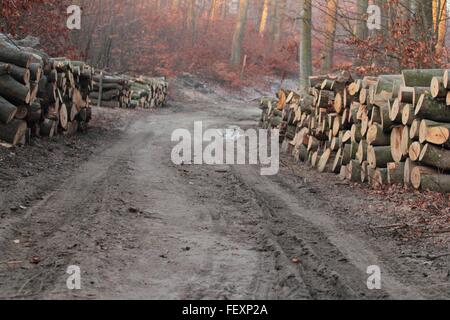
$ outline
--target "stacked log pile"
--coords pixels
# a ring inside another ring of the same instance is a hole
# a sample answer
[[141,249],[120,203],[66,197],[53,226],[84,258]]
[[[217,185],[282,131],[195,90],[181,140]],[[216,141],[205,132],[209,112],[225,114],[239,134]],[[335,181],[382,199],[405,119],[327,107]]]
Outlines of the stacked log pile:
[[24,143],[32,137],[40,136],[51,137],[56,134],[71,135],[78,131],[85,131],[91,118],[91,111],[88,101],[88,96],[92,86],[93,71],[91,67],[82,62],[69,60],[65,58],[50,58],[44,53],[31,48],[21,47],[8,40],[2,35],[0,39],[0,140],[8,144],[13,145]]
[[432,69],[430,70],[404,70],[400,75],[383,75],[355,80],[347,73],[315,77],[311,77],[311,86],[308,94],[301,96],[291,91],[280,90],[277,94],[277,99],[265,98],[261,99],[262,116],[260,121],[263,127],[279,129],[284,148],[298,161],[304,162],[321,172],[332,172],[349,181],[367,183],[374,187],[390,184],[402,184],[418,189],[450,193],[450,70]]
[[168,85],[164,78],[150,78],[142,76],[135,78],[124,75],[111,75],[100,73],[95,75],[94,80],[94,90],[90,95],[92,104],[105,107],[116,108],[144,108],[144,109],[160,107],[164,106],[168,90]]
[[93,90],[89,95],[92,105],[113,108],[128,108],[130,103],[132,93],[130,88],[129,81],[123,77],[119,76],[107,75],[102,72],[94,75]]

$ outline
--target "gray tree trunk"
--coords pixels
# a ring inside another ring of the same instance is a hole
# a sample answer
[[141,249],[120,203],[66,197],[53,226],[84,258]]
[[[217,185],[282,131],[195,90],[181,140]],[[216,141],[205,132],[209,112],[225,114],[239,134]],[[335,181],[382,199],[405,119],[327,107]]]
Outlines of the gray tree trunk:
[[309,78],[312,74],[312,10],[312,0],[301,0],[301,35],[299,55],[300,73],[300,92],[304,94],[308,91],[309,85]]
[[325,38],[325,42],[323,52],[323,61],[321,71],[322,74],[329,73],[333,66],[334,50],[336,27],[337,12],[338,4],[338,0],[327,0],[327,22]]
[[240,0],[240,4],[238,20],[236,26],[233,38],[231,58],[231,64],[235,66],[240,65],[241,61],[241,57],[242,45],[245,33],[247,21],[248,0]]

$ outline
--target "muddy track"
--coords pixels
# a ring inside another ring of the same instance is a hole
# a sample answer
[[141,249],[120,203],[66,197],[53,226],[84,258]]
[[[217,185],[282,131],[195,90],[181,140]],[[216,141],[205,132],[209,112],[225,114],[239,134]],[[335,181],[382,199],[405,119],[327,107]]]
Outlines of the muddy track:
[[[294,168],[285,158],[280,173],[272,177],[262,177],[257,166],[176,166],[170,161],[172,131],[179,128],[193,129],[193,121],[202,120],[209,128],[225,128],[230,125],[238,125],[244,128],[255,126],[259,110],[237,100],[227,101],[213,93],[188,90],[177,96],[170,108],[151,113],[120,116],[125,118],[121,133],[108,136],[92,154],[63,172],[64,179],[51,180],[52,187],[42,191],[43,181],[53,173],[45,170],[27,180],[26,193],[9,185],[3,196],[8,208],[28,200],[28,207],[23,213],[2,208],[0,236],[0,298],[53,299],[106,299],[110,298],[155,299],[391,299],[412,298],[449,298],[449,261],[445,258],[430,264],[428,260],[406,258],[421,252],[442,252],[443,248],[424,243],[417,245],[400,244],[390,234],[374,234],[369,227],[386,223],[360,201],[366,196],[348,186],[343,186],[332,176],[313,180],[307,168]],[[81,266],[82,274],[82,291],[69,291],[66,286],[66,270],[69,265]],[[382,289],[373,291],[366,287],[368,265],[379,265],[382,270]],[[347,201],[353,193],[355,200]]]

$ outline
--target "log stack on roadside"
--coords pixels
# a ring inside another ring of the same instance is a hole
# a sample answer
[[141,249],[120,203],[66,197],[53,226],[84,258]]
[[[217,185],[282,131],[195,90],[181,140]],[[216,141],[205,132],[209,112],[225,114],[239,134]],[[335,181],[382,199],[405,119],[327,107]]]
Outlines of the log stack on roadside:
[[311,86],[308,94],[303,96],[291,91],[280,90],[275,101],[269,98],[261,99],[262,114],[260,122],[264,128],[279,129],[285,150],[292,154],[297,161],[305,162],[320,172],[333,172],[350,181],[367,183],[374,187],[390,184],[402,184],[419,189],[450,193],[450,75],[448,70],[433,69],[431,70],[404,70],[400,75],[384,75],[353,80],[349,74],[343,73],[335,75],[311,77]]
[[168,91],[168,84],[164,78],[150,78],[142,76],[135,78],[124,75],[109,75],[105,73],[97,73],[94,78],[94,91],[89,95],[93,105],[97,105],[105,107],[116,108],[142,108],[146,109],[160,107],[164,106]]
[[93,71],[91,67],[82,62],[74,61],[64,58],[51,58],[44,53],[31,48],[17,46],[13,41],[1,34],[0,41],[0,140],[10,145],[22,144],[31,138],[39,136],[50,137],[56,134],[72,135],[78,131],[85,131],[91,118],[91,111],[88,101],[88,96],[92,86],[92,79]]
[[132,93],[130,87],[129,82],[126,78],[119,76],[109,75],[102,72],[95,74],[94,79],[93,86],[93,90],[89,95],[92,105],[113,108],[129,108]]

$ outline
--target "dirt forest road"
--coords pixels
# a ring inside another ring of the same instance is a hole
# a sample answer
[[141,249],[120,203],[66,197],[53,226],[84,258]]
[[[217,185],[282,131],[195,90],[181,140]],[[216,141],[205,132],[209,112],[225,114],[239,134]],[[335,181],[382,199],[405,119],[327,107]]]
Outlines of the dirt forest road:
[[[280,173],[275,176],[260,176],[258,166],[176,166],[171,161],[171,133],[178,128],[192,129],[194,121],[200,120],[210,128],[226,128],[231,125],[247,128],[256,126],[260,110],[241,101],[225,101],[216,93],[194,88],[183,90],[175,84],[171,90],[178,90],[168,108],[151,112],[136,111],[122,116],[121,128],[104,132],[105,138],[86,156],[77,159],[69,144],[60,151],[67,159],[66,153],[73,152],[71,160],[55,160],[53,164],[59,164],[59,172],[52,166],[18,177],[7,176],[6,162],[1,162],[2,191],[0,225],[0,298],[7,299],[350,299],[450,298],[450,265],[448,256],[432,259],[428,257],[448,252],[448,246],[425,241],[402,243],[385,229],[372,227],[387,225],[392,221],[376,214],[384,200],[380,197],[366,195],[363,190],[344,185],[334,176],[326,175],[319,178],[308,170],[292,166],[288,159],[284,159]],[[381,267],[382,290],[367,290],[367,268],[370,264]],[[81,290],[68,291],[66,270],[71,264],[81,268]],[[396,210],[394,203],[382,210]]]

